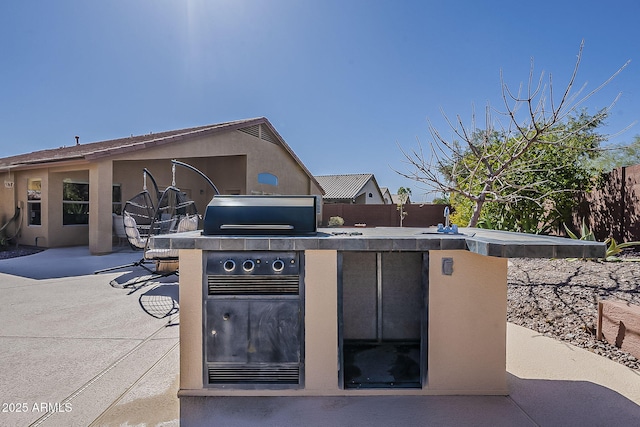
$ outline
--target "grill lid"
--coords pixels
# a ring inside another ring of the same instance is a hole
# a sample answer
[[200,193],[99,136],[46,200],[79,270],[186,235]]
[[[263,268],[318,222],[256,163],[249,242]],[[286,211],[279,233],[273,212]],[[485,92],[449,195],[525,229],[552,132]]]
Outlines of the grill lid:
[[216,195],[209,203],[205,211],[203,235],[307,235],[316,233],[316,196],[228,196]]

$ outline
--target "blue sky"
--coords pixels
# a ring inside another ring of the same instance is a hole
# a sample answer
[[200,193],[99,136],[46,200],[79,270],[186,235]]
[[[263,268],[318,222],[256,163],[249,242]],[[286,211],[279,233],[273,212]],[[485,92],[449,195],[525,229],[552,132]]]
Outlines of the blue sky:
[[[401,177],[392,169],[407,170],[397,144],[408,150],[416,146],[416,138],[428,145],[428,119],[445,135],[450,134],[440,112],[469,121],[473,108],[482,112],[487,102],[500,106],[500,70],[512,87],[527,80],[532,57],[536,72],[552,73],[556,87],[561,89],[570,76],[581,40],[586,42],[577,83],[593,90],[630,59],[630,65],[616,79],[584,105],[592,112],[607,105],[621,92],[604,132],[614,134],[640,119],[640,4],[637,0],[573,2],[566,0],[528,2],[508,1],[262,0],[181,0],[40,1],[24,0],[0,4],[0,157],[74,144],[78,134],[81,142],[93,142],[126,136],[262,116],[268,118],[313,174],[374,173],[380,186],[388,186],[394,193],[400,186],[411,187],[416,201],[424,199],[419,184]],[[618,142],[629,142],[640,133],[640,124],[614,139]]]

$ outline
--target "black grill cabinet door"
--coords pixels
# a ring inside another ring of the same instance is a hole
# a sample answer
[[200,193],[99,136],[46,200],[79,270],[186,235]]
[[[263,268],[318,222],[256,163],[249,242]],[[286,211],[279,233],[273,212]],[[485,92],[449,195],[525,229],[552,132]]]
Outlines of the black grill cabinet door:
[[300,363],[300,328],[301,322],[298,299],[293,300],[228,300],[206,300],[207,307],[206,330],[208,335],[206,352],[207,362],[256,363]]

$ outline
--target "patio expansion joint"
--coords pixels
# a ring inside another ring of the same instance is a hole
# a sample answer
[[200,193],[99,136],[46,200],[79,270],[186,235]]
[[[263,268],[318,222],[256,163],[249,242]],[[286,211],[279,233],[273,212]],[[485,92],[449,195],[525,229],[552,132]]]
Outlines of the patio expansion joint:
[[533,425],[540,426],[521,406],[510,396],[512,395],[507,395],[509,396],[506,396],[508,400],[509,401],[525,416]]
[[[62,406],[72,401],[84,391],[88,389],[93,384],[108,373],[147,343],[153,340],[154,337],[166,329],[166,325],[163,325],[146,338],[141,341],[129,351],[105,368],[84,384],[77,389],[67,397],[60,402],[61,407]],[[30,427],[36,427],[40,425],[56,413],[53,411],[48,411],[30,425]],[[176,346],[174,345],[172,349]]]
[[174,350],[179,347],[179,342],[177,342],[168,350],[151,366],[135,381],[108,406],[88,427],[99,426],[101,421],[109,412],[113,408],[132,390],[152,371]]
[[[33,339],[42,340],[46,339],[59,340],[74,340],[97,341],[103,342],[106,341],[138,341],[141,343],[151,341],[158,341],[179,339],[177,337],[173,338],[173,337],[152,338],[146,337],[147,338],[137,337],[90,337],[56,336],[38,336],[16,335],[0,335],[0,339],[4,338],[21,339]],[[162,329],[166,329],[166,325],[162,325]],[[156,331],[154,335],[158,332]]]

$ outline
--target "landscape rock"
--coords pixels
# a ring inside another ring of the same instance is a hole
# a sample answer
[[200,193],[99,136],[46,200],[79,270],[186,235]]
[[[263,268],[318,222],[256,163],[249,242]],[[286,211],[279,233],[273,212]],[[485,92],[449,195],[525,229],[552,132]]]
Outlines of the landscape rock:
[[531,259],[521,258],[508,260],[508,306],[507,321],[538,331],[542,334],[594,352],[636,370],[640,370],[640,362],[632,355],[611,344],[596,339],[596,328],[598,313],[598,301],[612,299],[640,305],[640,262],[609,262],[590,260],[544,259]]

